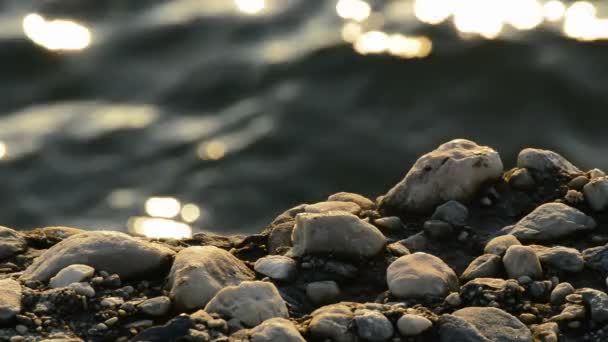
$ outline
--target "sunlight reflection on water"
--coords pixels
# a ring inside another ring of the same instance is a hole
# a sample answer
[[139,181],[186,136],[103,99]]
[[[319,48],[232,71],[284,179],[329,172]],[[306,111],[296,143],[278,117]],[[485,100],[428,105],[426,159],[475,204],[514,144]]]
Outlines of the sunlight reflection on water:
[[70,20],[47,20],[40,15],[35,13],[30,13],[23,18],[22,26],[24,32],[27,37],[37,44],[42,46],[50,50],[82,50],[89,46],[91,39],[91,34],[88,28],[80,24]]

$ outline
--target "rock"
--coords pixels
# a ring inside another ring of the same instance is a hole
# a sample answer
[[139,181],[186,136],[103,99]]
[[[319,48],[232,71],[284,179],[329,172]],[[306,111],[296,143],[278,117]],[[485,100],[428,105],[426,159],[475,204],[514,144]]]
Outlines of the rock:
[[327,254],[331,253],[348,257],[363,258],[374,256],[382,250],[386,243],[386,238],[377,228],[354,215],[343,212],[328,212],[330,213],[316,214],[304,213],[297,216],[292,238],[294,247],[292,251],[295,256],[302,256],[306,254]]
[[254,267],[255,271],[259,273],[269,277],[275,280],[284,281],[290,280],[295,276],[297,269],[297,263],[292,259],[288,257],[282,256],[274,255],[264,257],[257,260]]
[[0,226],[0,260],[14,255],[23,251],[27,248],[27,244],[25,239],[22,234],[12,229],[6,227]]
[[320,281],[307,284],[306,289],[306,293],[313,303],[318,304],[316,305],[323,304],[334,303],[338,301],[340,297],[341,293],[340,289],[338,285],[335,281]]
[[356,203],[361,209],[366,210],[372,210],[375,206],[374,202],[367,198],[361,195],[354,193],[343,192],[339,192],[328,197],[328,201],[334,201],[349,202]]
[[389,289],[394,296],[402,298],[418,298],[427,296],[438,297],[445,297],[449,292],[458,291],[458,279],[453,270],[440,259],[432,255],[419,252],[401,257],[389,265],[387,272],[387,281]]
[[530,330],[521,322],[515,317],[498,308],[488,307],[467,307],[454,312],[452,315],[443,315],[439,321],[440,329],[439,333],[441,342],[494,342],[532,342],[532,336]]
[[12,279],[8,278],[0,280],[0,324],[10,323],[21,310],[22,293],[22,289],[20,284],[16,281]]
[[288,342],[305,342],[305,340],[291,321],[283,318],[272,318],[265,321],[261,324],[250,330],[250,336],[251,342],[273,342],[277,341]]
[[356,337],[350,329],[354,318],[352,312],[346,305],[340,304],[335,304],[333,305],[325,306],[316,310],[311,314],[312,318],[309,325],[309,331],[312,338],[316,340],[322,341],[326,339],[330,339],[334,342],[356,342]]
[[575,292],[574,287],[569,283],[565,282],[557,285],[552,291],[550,295],[550,303],[555,306],[559,306],[565,303],[565,298],[569,295]]
[[583,188],[583,192],[585,199],[591,208],[596,211],[600,211],[605,210],[608,206],[608,177],[603,177],[595,178],[588,182]]
[[272,283],[257,281],[245,281],[236,286],[227,286],[218,292],[205,307],[205,311],[212,313],[216,313],[231,318],[236,318],[248,326],[252,327],[257,325],[268,319],[276,317],[289,318],[287,307],[280,295],[277,289]]
[[195,326],[195,316],[198,312],[191,315],[190,317],[186,315],[180,315],[172,319],[163,326],[155,326],[145,330],[133,338],[128,341],[137,342],[155,342],[178,341],[182,340],[181,338],[185,336]]
[[483,254],[477,258],[472,261],[461,275],[461,279],[465,282],[477,278],[492,278],[497,277],[500,275],[502,267],[502,261],[500,257],[494,254]]
[[75,291],[75,293],[88,297],[94,297],[96,293],[92,286],[88,283],[84,282],[75,282],[77,283],[72,283],[67,287]]
[[211,246],[196,246],[183,249],[177,254],[169,275],[168,284],[170,291],[170,297],[178,310],[190,310],[205,306],[217,292],[226,287],[240,284],[242,281],[254,279],[254,272],[245,266],[242,261],[223,249]]
[[533,189],[535,185],[535,181],[527,169],[523,168],[524,169],[515,169],[509,176],[507,180],[508,182],[513,188],[524,191]]
[[510,246],[515,245],[521,245],[520,241],[516,237],[512,235],[507,234],[507,235],[498,236],[490,240],[486,245],[484,249],[484,254],[494,254],[499,256],[503,256],[506,251]]
[[597,290],[588,288],[584,288],[577,291],[577,293],[580,293],[586,306],[588,307],[591,314],[591,319],[595,322],[603,322],[608,321],[608,295],[604,292]]
[[399,318],[397,322],[397,327],[400,334],[404,336],[416,336],[421,334],[425,331],[432,327],[433,323],[428,319],[424,317],[418,315],[412,314],[405,314]]
[[368,341],[386,341],[393,335],[394,329],[391,321],[378,311],[367,311],[362,314],[355,316],[354,320],[357,327],[357,332],[358,336]]
[[393,255],[396,256],[401,256],[411,254],[408,248],[404,245],[403,245],[401,241],[397,241],[387,246],[387,251]]
[[332,201],[327,201],[325,202],[321,202],[314,204],[308,205],[304,208],[306,213],[325,213],[339,211],[345,212],[356,215],[361,211],[361,207],[357,204],[352,202]]
[[74,264],[64,268],[55,275],[54,277],[50,279],[50,288],[56,288],[65,287],[73,283],[81,282],[91,277],[94,273],[95,269],[87,265],[78,264]]
[[574,178],[568,183],[568,187],[571,189],[578,190],[576,191],[581,191],[585,185],[589,182],[589,178],[586,177],[581,175]]
[[552,173],[559,172],[569,174],[574,174],[581,173],[581,171],[562,156],[552,151],[532,148],[526,148],[519,153],[517,160],[517,168],[524,168],[534,170],[543,173]]
[[425,250],[427,246],[428,240],[424,233],[425,232],[419,232],[413,235],[412,235],[405,239],[398,241],[400,243],[408,248],[409,250],[414,251],[421,251]]
[[436,220],[425,221],[423,229],[431,237],[436,239],[445,238],[449,236],[453,232],[453,228],[451,224],[442,221]]
[[396,216],[392,216],[388,217],[384,217],[374,220],[374,224],[381,229],[387,230],[390,231],[395,231],[403,229],[403,224],[400,218]]
[[296,206],[285,211],[275,218],[271,224],[271,226],[279,225],[280,224],[294,220],[296,215],[305,212],[305,209],[308,204],[301,204],[297,206]]
[[571,272],[579,272],[583,270],[585,263],[582,255],[577,249],[560,246],[557,246],[549,248],[543,246],[531,245],[530,247],[534,249],[542,264],[549,266],[562,271]]
[[548,322],[546,323],[540,324],[532,328],[533,334],[536,340],[540,342],[559,342],[559,332],[560,332],[558,324],[554,322]]
[[503,263],[508,276],[512,279],[516,279],[522,276],[528,276],[534,279],[542,278],[543,273],[540,261],[533,248],[526,246],[515,245],[508,248],[503,259]]
[[118,274],[122,278],[126,279],[151,274],[162,274],[169,265],[174,252],[166,247],[127,235],[123,233],[111,231],[91,231],[74,235],[62,241],[43,252],[23,273],[22,280],[29,280],[46,281],[67,266],[74,264],[83,264],[88,265],[96,269]]
[[158,316],[158,317],[166,315],[169,311],[171,307],[171,301],[169,297],[165,296],[161,296],[148,299],[139,304],[138,307],[144,314],[151,316]]
[[271,231],[268,238],[268,248],[269,254],[280,254],[281,250],[285,250],[292,246],[291,236],[293,231],[294,225],[293,221],[280,224],[274,227]]
[[608,273],[608,244],[602,246],[594,247],[586,249],[582,252],[583,258],[587,267],[594,270],[605,273]]
[[584,200],[584,195],[580,192],[572,189],[567,191],[566,195],[564,195],[564,198],[565,202],[571,205],[576,205],[582,203]]
[[587,174],[590,179],[593,179],[606,176],[605,172],[597,168],[595,168],[593,169],[588,171]]
[[582,212],[576,209],[561,203],[545,203],[537,208],[514,225],[505,227],[500,231],[504,234],[511,234],[521,241],[547,241],[562,238],[575,233],[582,233],[596,228],[596,223],[593,219]]
[[497,152],[488,147],[478,145],[471,141],[463,139],[456,139],[441,145],[435,150],[419,158],[402,181],[390,190],[383,198],[380,204],[381,209],[393,212],[402,212],[425,213],[431,212],[436,206],[450,200],[455,200],[463,202],[470,200],[483,184],[500,178],[503,170],[502,162]]
[[438,220],[443,221],[455,226],[465,226],[467,223],[468,215],[468,211],[467,207],[455,200],[451,200],[439,206],[438,206],[432,216],[432,220]]
[[120,297],[108,297],[101,300],[100,305],[103,307],[110,308],[114,308],[120,306],[124,304],[124,300]]

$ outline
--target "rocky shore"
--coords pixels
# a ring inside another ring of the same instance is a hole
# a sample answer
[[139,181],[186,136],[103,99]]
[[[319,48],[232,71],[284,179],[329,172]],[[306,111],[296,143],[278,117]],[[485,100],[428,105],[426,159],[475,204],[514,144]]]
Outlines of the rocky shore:
[[284,212],[258,234],[247,236],[218,236],[200,233],[183,240],[143,238],[112,231],[90,231],[64,227],[48,227],[22,232],[0,227],[0,341],[295,341],[436,341],[445,342],[608,341],[608,210],[608,179],[600,169],[583,171],[555,152],[530,148],[520,151],[515,168],[506,170],[497,151],[467,140],[452,140],[418,159],[403,180],[376,200],[352,193],[337,193],[318,203],[300,205]]

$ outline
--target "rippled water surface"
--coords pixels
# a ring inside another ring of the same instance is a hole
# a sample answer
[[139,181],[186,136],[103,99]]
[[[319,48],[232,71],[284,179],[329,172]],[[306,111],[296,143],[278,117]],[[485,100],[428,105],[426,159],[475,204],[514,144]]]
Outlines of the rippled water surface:
[[318,201],[336,191],[353,191],[375,198],[402,177],[416,157],[450,138],[466,137],[497,148],[508,166],[513,165],[518,149],[528,146],[556,149],[583,168],[608,167],[608,43],[608,9],[605,3],[480,0],[373,1],[267,0],[90,1],[60,0],[46,1],[0,0],[0,176],[2,180],[0,223],[21,229],[47,225],[67,225],[95,229],[127,230],[152,236],[188,236],[192,230],[230,233],[257,232],[279,212],[297,203]]

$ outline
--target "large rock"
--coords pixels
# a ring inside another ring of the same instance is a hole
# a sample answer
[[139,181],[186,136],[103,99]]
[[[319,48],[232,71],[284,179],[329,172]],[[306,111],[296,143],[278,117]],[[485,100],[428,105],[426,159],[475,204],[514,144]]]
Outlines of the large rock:
[[293,246],[293,254],[297,256],[308,254],[334,254],[358,258],[363,258],[376,255],[382,250],[386,243],[386,238],[377,228],[354,215],[344,212],[329,212],[327,213],[301,213],[296,218],[296,225],[292,234]]
[[539,258],[533,248],[526,246],[514,245],[509,247],[503,258],[503,263],[508,276],[512,279],[517,279],[523,276],[527,276],[533,279],[537,279],[542,277],[543,273]]
[[18,282],[9,278],[0,280],[0,324],[8,323],[14,319],[15,317],[21,310],[22,291],[21,286]]
[[313,339],[321,341],[328,339],[335,342],[354,342],[358,339],[353,333],[351,329],[354,317],[352,312],[348,306],[341,304],[335,304],[333,305],[325,306],[316,310],[311,314],[312,318],[309,325],[309,331]]
[[579,272],[583,270],[585,263],[582,254],[577,249],[561,246],[548,247],[536,245],[529,245],[534,249],[542,264],[562,271],[571,272]]
[[250,330],[250,336],[251,342],[273,342],[277,341],[286,342],[305,342],[305,340],[291,321],[283,318],[272,318],[265,321],[261,324]]
[[500,309],[491,307],[467,307],[454,312],[452,315],[445,315],[440,318],[440,338],[442,342],[532,342],[532,336],[529,329],[515,317]]
[[497,277],[500,275],[502,268],[502,261],[500,257],[494,254],[483,254],[477,258],[472,261],[461,275],[461,279],[465,282],[477,278],[492,278]]
[[538,171],[542,173],[551,173],[560,172],[568,174],[576,174],[582,172],[562,156],[552,151],[532,148],[526,148],[519,153],[517,161],[517,168],[524,168]]
[[254,273],[240,260],[225,250],[212,246],[194,246],[182,250],[177,254],[169,275],[168,285],[170,289],[170,296],[177,308],[184,310],[191,310],[197,308],[204,307],[218,291],[227,286],[237,285],[246,280],[254,279]]
[[88,265],[96,269],[118,274],[121,279],[135,278],[142,275],[161,274],[169,267],[174,252],[164,246],[133,237],[123,233],[111,231],[92,231],[73,235],[50,248],[40,255],[23,273],[22,279],[44,281],[49,279],[62,269],[73,264],[81,264]]
[[395,186],[385,195],[380,204],[381,208],[389,211],[396,212],[429,213],[438,205],[450,200],[465,202],[471,199],[484,183],[493,181],[501,177],[503,169],[502,162],[498,153],[489,147],[478,145],[474,142],[463,139],[456,139],[441,145],[435,150],[419,158],[402,181]]
[[603,322],[608,321],[608,296],[605,292],[593,289],[588,288],[584,288],[576,291],[581,294],[583,299],[591,314],[591,319],[596,322]]
[[576,209],[562,203],[545,203],[537,208],[514,225],[505,227],[500,231],[504,234],[511,234],[521,241],[545,241],[559,239],[575,233],[585,232],[593,229],[597,226],[595,220]]
[[585,249],[582,254],[586,265],[588,268],[604,273],[604,274],[608,273],[608,244],[607,245]]
[[11,256],[25,250],[27,245],[25,240],[22,234],[12,229],[0,226],[0,260]]
[[60,271],[54,277],[50,279],[50,288],[56,288],[65,287],[73,283],[81,282],[91,277],[94,273],[95,269],[87,265],[78,264],[74,264],[64,268]]
[[595,178],[588,182],[583,188],[583,193],[586,201],[593,210],[598,211],[602,211],[608,207],[608,177],[603,177]]
[[289,316],[287,307],[280,295],[277,289],[272,283],[257,281],[245,281],[236,286],[228,286],[218,292],[209,302],[205,307],[205,311],[212,313],[216,313],[230,318],[237,319],[248,326],[253,327],[268,319],[277,317],[282,318],[288,318]]
[[393,295],[402,298],[418,298],[427,296],[436,297],[444,297],[450,292],[459,290],[458,285],[458,279],[454,271],[439,258],[426,253],[419,252],[401,257],[392,263],[387,270],[387,281],[389,289]]

